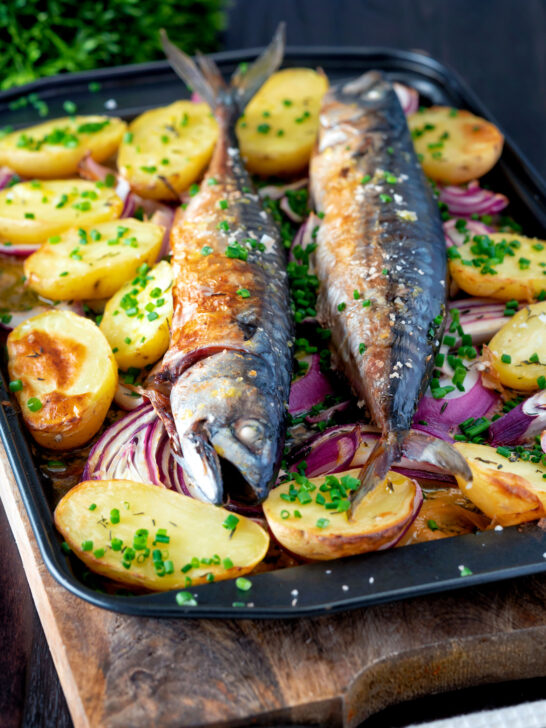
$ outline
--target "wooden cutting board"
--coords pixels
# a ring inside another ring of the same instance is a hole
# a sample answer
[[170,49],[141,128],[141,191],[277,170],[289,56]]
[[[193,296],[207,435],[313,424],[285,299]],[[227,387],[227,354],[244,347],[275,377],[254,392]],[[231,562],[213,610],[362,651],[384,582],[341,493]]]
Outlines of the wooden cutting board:
[[288,724],[353,727],[374,713],[394,703],[437,692],[486,683],[546,675],[546,576],[536,577],[363,609],[345,614],[310,619],[265,621],[159,620],[118,615],[87,604],[56,583],[43,564],[4,451],[0,447],[0,493],[76,728],[166,728]]

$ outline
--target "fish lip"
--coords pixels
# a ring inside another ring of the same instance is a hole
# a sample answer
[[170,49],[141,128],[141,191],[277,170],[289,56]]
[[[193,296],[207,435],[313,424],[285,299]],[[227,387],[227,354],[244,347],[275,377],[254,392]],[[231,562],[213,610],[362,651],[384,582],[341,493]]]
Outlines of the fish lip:
[[[224,490],[220,464],[218,456],[211,443],[203,421],[199,421],[193,425],[190,430],[180,437],[181,457],[174,455],[182,467],[187,478],[189,490],[199,494],[198,498],[215,505],[222,505],[224,501]],[[198,475],[196,465],[201,465],[202,473]],[[204,482],[212,486],[208,488],[203,487]]]

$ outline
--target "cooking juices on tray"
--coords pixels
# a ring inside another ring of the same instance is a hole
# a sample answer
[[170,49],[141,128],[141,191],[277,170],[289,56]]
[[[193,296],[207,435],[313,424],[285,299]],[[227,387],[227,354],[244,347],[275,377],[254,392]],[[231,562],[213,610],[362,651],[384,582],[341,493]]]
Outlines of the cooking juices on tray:
[[[93,446],[81,484],[66,494],[56,510],[56,523],[70,548],[94,571],[128,585],[163,591],[236,576],[248,588],[247,574],[303,559],[326,559],[545,517],[545,456],[536,438],[546,427],[546,243],[528,238],[501,212],[509,201],[474,181],[498,160],[503,136],[485,120],[444,106],[418,111],[418,92],[395,83],[419,158],[429,179],[433,200],[411,149],[405,120],[387,80],[373,74],[325,93],[326,76],[309,69],[291,69],[273,74],[238,118],[224,107],[201,81],[191,83],[202,98],[156,110],[129,124],[104,117],[65,119],[6,135],[0,142],[0,158],[6,166],[0,198],[1,251],[25,258],[25,287],[16,263],[10,263],[0,281],[6,304],[1,320],[8,336],[10,387],[37,442],[58,449],[54,455],[41,450],[50,476],[60,475],[73,456],[63,448],[91,440],[103,422],[120,372],[114,401],[133,411],[126,415],[111,406],[103,433]],[[382,436],[377,428],[403,432],[412,430],[386,477],[350,511],[363,469]],[[233,86],[255,90],[279,60],[279,37],[264,61],[238,71]],[[315,212],[311,212],[304,175],[317,137],[311,173]],[[444,313],[445,246],[452,279],[449,304]],[[117,162],[104,166],[114,136],[121,147]],[[399,408],[397,386],[407,380],[415,385]],[[394,335],[408,356],[389,359]],[[90,351],[105,351],[93,372],[88,368]],[[295,353],[292,389],[288,394],[289,351]],[[141,398],[151,394],[165,422]],[[229,494],[228,509],[198,501],[218,501]],[[370,365],[390,361],[382,377]],[[215,78],[210,62],[203,60],[205,76]],[[398,246],[401,260],[384,260]],[[215,108],[219,123],[209,116],[205,103]],[[285,268],[292,300],[288,310]],[[422,262],[411,259],[423,247]],[[402,427],[392,422],[407,413]],[[243,162],[257,177],[249,180]]]

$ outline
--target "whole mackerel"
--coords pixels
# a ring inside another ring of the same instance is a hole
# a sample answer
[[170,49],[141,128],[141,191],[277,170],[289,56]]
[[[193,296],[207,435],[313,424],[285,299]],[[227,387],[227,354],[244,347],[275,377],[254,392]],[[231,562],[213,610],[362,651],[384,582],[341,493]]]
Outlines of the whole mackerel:
[[321,325],[331,330],[337,366],[345,373],[361,404],[365,403],[374,421],[382,429],[382,436],[361,474],[362,486],[353,496],[353,507],[384,478],[391,464],[402,455],[437,463],[470,479],[470,472],[464,460],[449,444],[414,432],[408,437],[417,403],[428,386],[443,329],[446,309],[446,247],[438,209],[414,151],[405,116],[390,82],[380,72],[370,71],[354,81],[330,88],[322,103],[318,143],[311,162],[310,183],[316,209],[324,217],[317,235],[316,266],[320,284],[317,310]]
[[163,36],[163,45],[172,67],[212,109],[219,124],[219,135],[213,156],[198,193],[192,197],[185,212],[179,209],[171,233],[172,260],[174,269],[174,311],[170,346],[147,394],[167,426],[174,451],[183,468],[186,483],[195,497],[217,504],[230,500],[250,504],[262,502],[276,479],[284,442],[284,423],[292,370],[292,322],[284,252],[279,230],[263,207],[242,161],[235,132],[235,123],[248,101],[283,59],[284,31],[281,27],[266,52],[245,72],[236,74],[228,88],[215,64],[208,58],[199,57],[200,68]]

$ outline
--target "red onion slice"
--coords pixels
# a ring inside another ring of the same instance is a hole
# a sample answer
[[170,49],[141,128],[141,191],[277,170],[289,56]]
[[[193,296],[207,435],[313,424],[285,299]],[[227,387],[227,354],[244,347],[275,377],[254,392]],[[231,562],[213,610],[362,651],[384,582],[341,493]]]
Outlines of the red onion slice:
[[293,222],[300,223],[305,219],[300,215],[295,212],[290,205],[289,199],[286,197],[282,197],[280,204],[280,209],[286,214],[288,218],[292,220]]
[[494,228],[486,225],[478,221],[472,220],[466,220],[465,231],[460,231],[456,229],[457,219],[452,219],[443,223],[443,227],[446,240],[447,247],[457,246],[458,247],[462,246],[469,235],[469,240],[475,235],[482,235],[494,232]]
[[157,257],[158,262],[170,253],[170,234],[174,220],[175,212],[174,208],[163,205],[160,209],[156,210],[150,219],[150,222],[160,225],[164,228],[164,234],[162,244]]
[[307,465],[305,471],[306,477],[314,477],[324,474],[343,471],[349,468],[359,444],[360,436],[360,428],[358,424],[349,424],[330,428],[314,436],[293,450],[289,453],[290,470],[296,471],[299,463],[305,461]]
[[439,200],[447,205],[449,213],[454,216],[469,217],[473,214],[482,215],[488,214],[490,215],[498,213],[506,207],[509,203],[508,198],[504,195],[481,188],[477,180],[472,180],[466,187],[460,186],[443,186],[439,185]]
[[40,249],[41,245],[39,244],[13,244],[4,242],[0,242],[0,253],[21,258],[25,258]]
[[281,200],[285,195],[287,191],[298,190],[307,186],[308,182],[308,178],[303,178],[292,183],[280,185],[266,185],[259,188],[258,193],[261,198],[267,197],[273,200]]
[[393,87],[402,108],[405,114],[408,115],[415,113],[419,107],[419,95],[417,90],[404,84],[398,82],[394,82]]
[[522,444],[546,430],[546,391],[541,391],[527,399],[491,424],[488,431],[489,443],[493,446]]
[[23,181],[13,170],[6,166],[2,166],[0,169],[0,190],[1,190],[10,185],[13,181]]
[[[449,302],[448,310],[459,309],[459,320],[465,334],[471,335],[474,347],[489,341],[494,334],[498,332],[503,325],[509,321],[510,317],[504,315],[505,303],[493,299],[479,298],[468,298]],[[459,346],[461,338],[456,332],[452,334],[456,340],[454,346]]]
[[53,310],[70,311],[79,315],[84,315],[84,311],[81,302],[62,302],[56,305],[37,305],[25,310],[17,310],[1,314],[4,320],[0,322],[0,329],[11,331],[21,323],[40,314]]
[[310,364],[305,375],[293,382],[290,392],[288,410],[292,414],[299,414],[309,411],[313,406],[322,403],[326,396],[333,393],[333,389],[329,380],[320,370],[320,360],[318,354],[312,354]]

